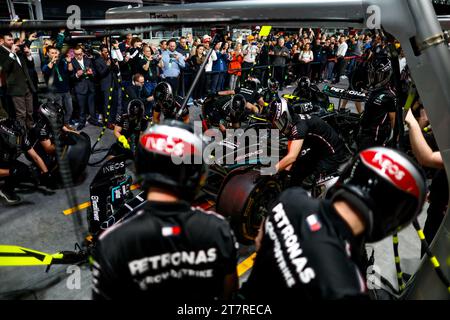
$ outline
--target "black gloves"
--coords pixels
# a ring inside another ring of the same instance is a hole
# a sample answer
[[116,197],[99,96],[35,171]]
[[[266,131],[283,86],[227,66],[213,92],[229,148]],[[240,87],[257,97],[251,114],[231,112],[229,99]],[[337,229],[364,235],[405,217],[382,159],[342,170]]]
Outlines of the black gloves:
[[39,180],[40,184],[46,187],[51,189],[55,189],[56,187],[56,182],[54,178],[49,171],[40,175]]
[[24,164],[19,162],[14,162],[11,166],[9,170],[10,172],[10,176],[16,180],[19,181],[23,182],[27,182],[31,180],[33,175],[29,167]]

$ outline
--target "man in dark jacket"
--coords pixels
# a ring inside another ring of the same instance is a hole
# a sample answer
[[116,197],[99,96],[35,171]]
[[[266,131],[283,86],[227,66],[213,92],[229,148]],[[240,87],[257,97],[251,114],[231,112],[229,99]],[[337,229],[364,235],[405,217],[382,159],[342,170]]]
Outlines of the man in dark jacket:
[[48,90],[48,98],[60,105],[64,107],[64,123],[67,124],[71,117],[73,109],[72,104],[72,98],[70,92],[70,76],[73,70],[72,60],[69,56],[65,58],[60,58],[60,53],[58,49],[54,47],[47,47],[47,58],[42,65],[42,69]]
[[135,74],[133,77],[132,85],[126,88],[126,92],[128,96],[128,102],[137,99],[143,102],[145,107],[145,115],[150,117],[152,113],[151,107],[151,103],[154,99],[151,93],[146,89],[144,76],[141,74]]
[[84,56],[84,53],[82,47],[78,46],[74,49],[75,58],[72,63],[74,68],[73,74],[74,86],[74,90],[80,109],[80,123],[76,130],[82,130],[86,124],[86,110],[88,107],[90,118],[88,121],[93,125],[99,125],[95,110],[95,89],[93,80],[95,73],[92,60]]
[[[119,92],[118,81],[119,66],[117,61],[115,62],[110,58],[109,52],[107,47],[101,47],[101,56],[95,60],[95,67],[96,73],[100,82],[100,88],[103,95],[103,110],[102,110],[106,124],[110,123],[112,119],[116,119],[116,117],[118,110],[118,104],[119,100],[118,95]],[[108,104],[110,108],[108,111]]]
[[280,86],[280,90],[282,90],[284,86],[286,63],[290,57],[290,53],[288,48],[284,46],[285,40],[281,36],[278,40],[278,45],[274,47],[272,52],[268,53],[273,56],[273,61],[272,63],[274,67],[274,75],[275,79],[279,82]]
[[11,33],[3,34],[3,44],[0,51],[0,66],[6,76],[6,94],[12,97],[12,100],[15,107],[16,115],[17,119],[29,128],[31,128],[33,124],[32,114],[33,112],[33,94],[36,90],[28,72],[28,69],[25,58],[19,53],[19,47],[15,45]]

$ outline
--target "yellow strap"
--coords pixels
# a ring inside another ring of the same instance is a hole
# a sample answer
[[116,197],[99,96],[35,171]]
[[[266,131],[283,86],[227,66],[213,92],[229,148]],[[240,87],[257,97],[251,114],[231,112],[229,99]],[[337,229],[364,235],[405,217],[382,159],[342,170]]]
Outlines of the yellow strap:
[[418,235],[421,240],[425,240],[425,235],[424,237],[423,229],[422,231],[421,229],[417,231]]
[[440,265],[436,257],[434,256],[431,258],[430,259],[431,262],[435,268],[439,268],[440,266]]
[[239,277],[243,275],[246,272],[253,266],[255,257],[256,257],[256,253],[253,253],[253,254],[239,264],[237,268],[237,272]]
[[395,257],[395,263],[398,264],[400,263],[400,257],[396,256],[398,257]]

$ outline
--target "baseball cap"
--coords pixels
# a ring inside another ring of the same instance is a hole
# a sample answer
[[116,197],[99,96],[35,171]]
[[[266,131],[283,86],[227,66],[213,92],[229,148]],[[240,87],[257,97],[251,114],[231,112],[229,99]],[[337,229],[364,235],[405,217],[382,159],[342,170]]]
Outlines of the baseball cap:
[[210,42],[211,41],[211,37],[208,35],[204,35],[203,38],[203,43]]

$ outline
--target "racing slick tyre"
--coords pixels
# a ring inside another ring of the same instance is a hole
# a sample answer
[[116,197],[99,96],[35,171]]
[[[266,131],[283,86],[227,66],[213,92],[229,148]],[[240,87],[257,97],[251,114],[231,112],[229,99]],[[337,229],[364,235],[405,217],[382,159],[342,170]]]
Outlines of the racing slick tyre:
[[63,159],[67,159],[74,181],[78,180],[83,174],[88,164],[91,153],[91,142],[89,136],[83,132],[79,134],[71,132],[68,132],[63,142],[64,146],[63,153]]
[[271,176],[261,176],[260,171],[254,168],[239,169],[232,172],[225,178],[217,198],[216,209],[218,213],[228,218],[238,241],[243,244],[252,244],[257,235],[262,221],[268,211],[270,206],[282,190],[281,183]]

